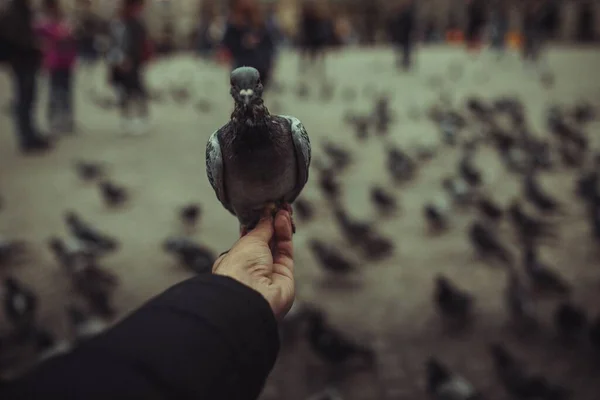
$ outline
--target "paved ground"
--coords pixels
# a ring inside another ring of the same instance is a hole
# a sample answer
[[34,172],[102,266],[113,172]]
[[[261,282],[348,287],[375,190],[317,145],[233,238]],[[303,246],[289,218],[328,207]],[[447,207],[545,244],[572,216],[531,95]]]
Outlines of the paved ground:
[[[590,50],[553,49],[546,63],[556,76],[556,86],[550,90],[543,88],[536,73],[523,67],[514,57],[498,61],[488,55],[473,60],[459,49],[437,48],[422,51],[416,72],[401,75],[392,66],[392,53],[386,50],[346,51],[330,57],[327,74],[336,87],[335,101],[326,104],[317,98],[318,83],[309,74],[310,101],[298,100],[290,90],[281,95],[270,95],[267,103],[302,119],[311,136],[317,158],[325,138],[352,149],[355,161],[343,177],[344,203],[358,219],[379,220],[381,230],[397,242],[395,256],[380,263],[363,265],[360,276],[350,284],[332,285],[305,247],[308,238],[317,237],[345,246],[313,178],[305,190],[304,197],[319,206],[317,221],[300,225],[295,240],[297,251],[298,298],[325,308],[336,327],[374,344],[380,352],[380,372],[355,374],[340,386],[347,399],[423,399],[423,360],[434,353],[473,381],[491,399],[508,399],[493,376],[485,345],[492,340],[505,340],[535,369],[573,389],[575,400],[596,400],[600,387],[584,347],[566,350],[556,345],[549,326],[541,337],[523,342],[510,333],[502,304],[503,272],[489,267],[474,258],[464,232],[474,213],[457,212],[449,234],[434,238],[427,236],[421,216],[422,203],[438,193],[440,179],[455,168],[456,151],[445,149],[420,171],[417,181],[394,189],[403,208],[395,218],[380,218],[369,201],[368,189],[375,184],[391,185],[381,156],[385,143],[375,137],[360,145],[342,120],[346,110],[369,110],[372,88],[391,93],[399,119],[389,140],[408,149],[440,141],[435,127],[425,119],[413,120],[408,115],[424,108],[439,95],[430,84],[433,76],[447,77],[452,64],[465,64],[464,76],[454,84],[445,79],[444,88],[459,102],[473,92],[485,97],[515,93],[525,101],[534,131],[544,135],[542,116],[546,104],[584,99],[597,103],[600,93],[597,77],[600,53]],[[44,246],[49,235],[65,233],[61,218],[65,209],[73,209],[123,241],[123,250],[106,260],[105,266],[118,274],[122,282],[115,299],[122,316],[172,284],[190,276],[159,250],[159,244],[166,235],[181,231],[175,212],[177,207],[192,201],[202,202],[205,212],[195,237],[218,252],[228,247],[237,237],[237,222],[218,203],[205,177],[204,148],[208,136],[228,119],[231,108],[227,85],[227,72],[185,56],[153,65],[148,76],[154,90],[180,86],[190,87],[193,99],[182,105],[170,100],[153,103],[154,129],[146,138],[122,138],[116,111],[97,108],[90,100],[88,86],[101,97],[111,95],[103,83],[104,71],[80,74],[77,95],[78,136],[61,138],[55,151],[41,158],[24,158],[16,153],[11,123],[6,115],[0,115],[0,192],[6,205],[0,213],[0,234],[30,240],[36,249],[30,263],[10,271],[34,287],[41,295],[41,322],[59,333],[66,332],[63,308],[70,296],[66,280]],[[600,312],[598,254],[589,236],[582,209],[571,194],[573,172],[560,171],[543,179],[547,189],[568,204],[568,213],[561,221],[561,242],[553,248],[544,248],[543,256],[576,285],[573,299],[594,315]],[[302,345],[284,351],[264,393],[264,399],[298,400],[323,387],[324,368]],[[431,303],[432,276],[442,271],[477,296],[478,322],[470,332],[455,338],[444,335]],[[105,209],[95,188],[79,182],[71,167],[72,160],[81,158],[108,162],[111,176],[131,188],[133,200],[120,212]],[[492,152],[485,150],[478,154],[477,163],[484,172],[486,185],[498,200],[505,203],[517,193],[518,184],[505,172]],[[288,90],[298,83],[296,55],[284,53],[276,77]],[[0,105],[8,102],[10,93],[7,77],[0,75]],[[199,113],[193,104],[205,99],[214,104],[211,113]],[[361,94],[356,101],[343,101],[341,93],[349,86]],[[548,326],[552,302],[540,304]],[[599,125],[590,126],[593,137]],[[508,239],[510,230],[503,226]]]

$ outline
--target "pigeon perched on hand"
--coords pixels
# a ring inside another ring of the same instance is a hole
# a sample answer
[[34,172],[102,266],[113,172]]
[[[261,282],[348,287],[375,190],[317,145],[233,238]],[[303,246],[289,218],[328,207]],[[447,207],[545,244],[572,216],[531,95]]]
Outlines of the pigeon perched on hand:
[[228,211],[237,216],[242,236],[255,227],[267,207],[276,210],[285,209],[292,213],[291,203],[298,197],[308,179],[311,156],[311,147],[308,135],[302,123],[296,117],[271,115],[262,99],[263,87],[258,70],[250,67],[240,67],[231,72],[231,93],[235,103],[234,110],[228,123],[213,133],[207,144],[206,153],[206,166],[208,178],[219,200]]

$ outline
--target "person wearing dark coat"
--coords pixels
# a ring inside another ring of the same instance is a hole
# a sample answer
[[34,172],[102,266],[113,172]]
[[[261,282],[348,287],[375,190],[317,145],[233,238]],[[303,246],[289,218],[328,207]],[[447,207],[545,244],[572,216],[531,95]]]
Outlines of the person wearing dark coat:
[[275,42],[274,33],[268,29],[266,18],[262,13],[256,0],[235,0],[232,5],[229,19],[225,31],[222,44],[232,59],[232,69],[244,66],[253,67],[259,71],[263,85],[266,89],[270,83],[275,57]]
[[[95,400],[118,399],[171,400],[195,399],[226,400],[252,400],[258,397],[277,357],[279,346],[277,320],[282,319],[292,306],[294,295],[292,226],[288,211],[280,211],[274,218],[270,215],[264,217],[255,229],[242,238],[225,254],[218,258],[213,267],[213,274],[195,277],[176,285],[148,302],[108,331],[82,344],[72,352],[49,359],[36,369],[12,382],[3,382],[0,386],[0,398],[13,400],[50,399]],[[276,243],[272,254],[269,244]]]
[[483,29],[486,23],[486,5],[484,0],[469,0],[467,8],[467,16],[468,20],[467,24],[466,35],[467,46],[471,49],[478,48],[481,43],[481,38]]
[[29,0],[13,0],[7,7],[0,18],[0,40],[5,44],[6,60],[12,73],[12,79],[14,83],[14,107],[16,127],[20,149],[25,153],[44,151],[50,148],[50,142],[40,134],[35,123],[35,107],[37,92],[36,82],[42,59],[41,45],[34,32],[33,19],[33,12]]
[[397,63],[398,67],[402,66],[407,71],[411,65],[411,58],[413,47],[413,38],[415,26],[415,4],[414,0],[409,0],[402,3],[391,19],[389,29],[392,42],[394,43],[398,50],[398,59]]
[[536,63],[539,58],[541,48],[545,38],[545,33],[543,23],[545,19],[545,13],[547,10],[544,0],[528,0],[526,3],[523,24],[523,35],[524,39],[523,52],[523,56],[524,60]]
[[314,0],[306,0],[303,4],[300,16],[300,47],[301,51],[300,60],[301,61],[300,68],[301,72],[305,71],[309,65],[313,66],[318,65],[324,73],[324,65],[325,49],[331,42],[333,35],[333,24],[332,20],[326,17],[322,9]]

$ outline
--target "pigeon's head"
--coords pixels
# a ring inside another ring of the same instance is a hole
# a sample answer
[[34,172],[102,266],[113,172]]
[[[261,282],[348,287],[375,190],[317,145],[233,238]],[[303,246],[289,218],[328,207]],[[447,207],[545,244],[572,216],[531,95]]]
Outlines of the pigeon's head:
[[241,67],[232,71],[230,79],[231,89],[231,95],[237,103],[245,107],[249,107],[262,97],[263,90],[263,86],[261,81],[260,74],[255,68],[249,67]]

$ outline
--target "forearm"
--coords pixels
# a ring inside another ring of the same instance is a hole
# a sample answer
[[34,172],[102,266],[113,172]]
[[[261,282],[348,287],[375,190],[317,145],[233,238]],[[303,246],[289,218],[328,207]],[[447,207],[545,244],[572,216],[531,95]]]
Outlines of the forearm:
[[[260,294],[228,278],[211,275],[192,279],[173,287],[141,308],[105,334],[93,340],[72,354],[49,362],[15,386],[15,394],[28,393],[21,398],[35,398],[33,391],[40,396],[61,398],[75,392],[82,398],[119,398],[124,390],[130,398],[183,399],[191,398],[230,399],[255,399],[274,363],[278,349],[278,340],[276,322],[268,304]],[[100,374],[107,380],[100,382],[93,378]]]

